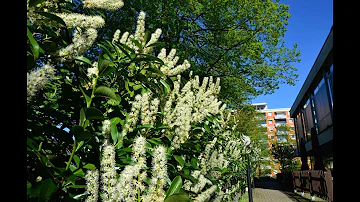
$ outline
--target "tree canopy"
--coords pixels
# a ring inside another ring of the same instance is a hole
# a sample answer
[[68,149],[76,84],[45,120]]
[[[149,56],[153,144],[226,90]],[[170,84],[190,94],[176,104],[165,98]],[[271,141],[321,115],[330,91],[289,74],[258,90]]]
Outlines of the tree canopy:
[[222,90],[220,96],[230,107],[236,107],[261,94],[271,94],[282,84],[294,85],[298,76],[294,64],[300,61],[300,52],[295,44],[290,48],[285,46],[284,36],[290,15],[289,6],[275,1],[268,0],[262,1],[240,0],[215,0],[211,1],[197,0],[174,1],[148,0],[137,0],[126,3],[122,9],[117,11],[99,11],[108,18],[107,26],[102,28],[103,36],[111,39],[115,29],[119,29],[122,33],[134,29],[135,17],[141,10],[146,11],[149,20],[145,23],[149,31],[154,32],[156,27],[162,29],[161,41],[165,42],[167,50],[173,48],[177,49],[177,54],[180,58],[191,60],[191,69],[196,74],[203,77],[208,76],[222,77]]

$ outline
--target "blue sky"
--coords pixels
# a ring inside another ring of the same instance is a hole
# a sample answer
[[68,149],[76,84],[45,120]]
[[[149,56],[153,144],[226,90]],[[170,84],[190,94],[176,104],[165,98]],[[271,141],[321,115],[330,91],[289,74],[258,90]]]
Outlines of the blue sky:
[[333,24],[333,0],[282,0],[279,2],[289,5],[290,7],[289,11],[291,15],[285,36],[286,46],[291,48],[294,43],[297,43],[301,54],[301,62],[295,64],[298,70],[297,72],[299,75],[298,80],[294,86],[286,85],[280,85],[280,89],[276,90],[274,94],[263,96],[264,95],[259,96],[252,101],[252,103],[261,103],[266,102],[269,109],[276,108],[291,108],[303,84],[315,61],[328,35]]

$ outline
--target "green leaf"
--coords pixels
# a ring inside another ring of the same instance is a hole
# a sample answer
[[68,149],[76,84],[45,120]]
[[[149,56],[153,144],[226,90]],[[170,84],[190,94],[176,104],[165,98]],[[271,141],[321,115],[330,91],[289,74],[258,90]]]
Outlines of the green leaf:
[[78,85],[78,86],[80,90],[84,96],[86,101],[87,106],[89,106],[91,102],[91,98],[87,95],[81,86],[81,84]]
[[80,158],[76,155],[74,155],[73,158],[76,164],[77,168],[79,168],[80,162]]
[[191,164],[194,169],[198,169],[197,164],[197,159],[195,158],[191,158]]
[[33,49],[31,50],[33,50],[33,54],[35,57],[36,60],[39,56],[40,47],[36,40],[34,38],[31,32],[30,31],[28,27],[27,30],[27,35],[29,39]]
[[35,12],[37,13],[48,18],[61,24],[62,25],[66,26],[66,24],[63,20],[63,19],[51,13],[43,12]]
[[109,67],[110,61],[106,59],[105,59],[101,61],[101,64],[98,63],[99,76],[103,75],[104,73],[104,71],[105,73],[108,67]]
[[167,81],[165,81],[161,79],[160,82],[163,84],[164,88],[164,95],[166,96],[169,91],[171,90],[170,87],[166,82]]
[[147,139],[147,141],[153,144],[158,145],[162,144],[161,140],[158,138],[150,138],[152,139]]
[[207,132],[210,133],[211,131],[210,132],[210,127],[206,124],[204,124],[204,127]]
[[176,161],[183,167],[184,167],[185,161],[181,156],[173,155]]
[[194,183],[196,183],[200,180],[198,179],[197,179],[194,177],[188,174],[181,174],[181,176],[192,181]]
[[80,116],[79,125],[82,126],[83,126],[84,123],[86,119],[85,113],[85,109],[83,107],[80,111]]
[[114,57],[114,54],[111,53],[111,51],[109,51],[107,47],[101,44],[98,44],[98,46],[104,50],[111,58],[113,61]]
[[80,143],[79,141],[77,147],[75,151],[78,151],[84,143],[84,141],[80,141]]
[[99,110],[95,108],[91,107],[87,109],[86,110],[86,119],[91,120],[100,119],[98,120],[103,120],[105,119],[102,112]]
[[28,180],[27,183],[27,194],[28,196],[31,192],[31,189],[32,185]]
[[166,202],[166,198],[167,198],[173,195],[174,194],[180,193],[179,192],[181,188],[183,183],[182,180],[181,176],[176,176],[173,180],[168,191],[167,192],[165,199]]
[[78,56],[73,59],[86,63],[90,65],[92,65],[91,61],[87,58],[83,56]]
[[84,165],[83,168],[91,170],[95,170],[96,168],[94,164],[89,164],[91,163]]
[[180,194],[175,194],[170,196],[163,201],[166,202],[189,202],[190,200],[189,196],[187,195],[189,194],[183,193],[178,193]]
[[111,136],[114,143],[118,142],[119,138],[120,138],[119,136],[120,134],[118,133],[118,129],[116,124],[112,123],[110,125],[111,129],[110,127],[111,132]]
[[112,99],[117,100],[117,97],[115,93],[111,88],[104,86],[100,86],[95,90],[94,95],[99,96],[100,96]]
[[148,61],[155,62],[161,65],[164,65],[164,62],[159,58],[152,55],[145,54],[141,54],[141,59],[144,60]]
[[40,189],[39,198],[39,202],[45,202],[50,200],[52,195],[56,192],[58,187],[53,183],[51,179],[46,179],[42,184]]

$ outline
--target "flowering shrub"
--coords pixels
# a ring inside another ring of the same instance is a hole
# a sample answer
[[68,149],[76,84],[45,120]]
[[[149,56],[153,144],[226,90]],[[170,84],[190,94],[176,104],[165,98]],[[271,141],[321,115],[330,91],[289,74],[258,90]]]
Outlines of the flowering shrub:
[[[145,31],[146,12],[139,11],[137,24],[134,35],[127,31],[121,35],[121,30],[114,30],[113,40],[105,40],[98,44],[93,44],[97,36],[97,30],[104,26],[106,21],[99,15],[92,16],[68,11],[75,5],[70,2],[58,0],[48,1],[28,1],[28,81],[27,85],[28,107],[28,134],[27,138],[28,158],[28,200],[55,201],[77,200],[94,201],[205,201],[209,200],[224,201],[235,198],[235,194],[243,192],[245,185],[243,156],[254,153],[252,161],[256,161],[258,150],[252,146],[249,138],[235,132],[234,117],[222,102],[217,99],[221,87],[219,78],[207,77],[202,78],[189,72],[190,64],[186,59],[178,66],[179,59],[175,49],[168,50],[160,47],[158,41],[162,31],[158,28],[151,35]],[[85,0],[83,6],[88,9],[100,9],[116,10],[123,6],[123,1],[101,0]],[[102,51],[95,61],[91,61],[83,55],[94,45]],[[52,50],[55,43],[57,50]]]

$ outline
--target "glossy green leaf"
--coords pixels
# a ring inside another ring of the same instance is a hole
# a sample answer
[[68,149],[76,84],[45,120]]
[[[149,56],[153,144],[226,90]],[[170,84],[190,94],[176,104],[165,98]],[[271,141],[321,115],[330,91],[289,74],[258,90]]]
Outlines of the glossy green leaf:
[[99,96],[100,96],[112,99],[117,100],[117,97],[115,93],[111,88],[104,86],[100,86],[95,90],[94,95]]
[[36,40],[34,38],[31,32],[30,31],[28,27],[27,30],[27,35],[29,39],[33,49],[32,48],[33,52],[34,55],[36,60],[39,57],[40,47]]
[[86,119],[85,110],[83,107],[80,111],[80,116],[79,125],[82,126],[83,126],[84,123]]
[[177,155],[173,155],[176,161],[183,167],[185,163],[185,161],[182,157]]
[[84,141],[80,141],[80,143],[79,141],[77,147],[75,151],[78,151],[81,147],[82,145],[83,147]]
[[171,89],[170,90],[170,86],[166,83],[167,82],[161,79],[160,82],[163,84],[164,88],[164,95],[166,96]]
[[83,168],[91,170],[95,170],[96,168],[94,164],[89,163],[89,164],[84,165]]
[[75,60],[80,61],[86,63],[90,65],[92,65],[91,61],[87,58],[83,56],[78,56],[74,58]]
[[91,120],[97,120],[95,119],[103,120],[105,119],[102,112],[99,110],[95,108],[91,107],[87,109],[86,110],[86,119]]
[[191,164],[194,169],[198,169],[197,164],[197,159],[195,158],[191,158]]
[[98,63],[99,76],[103,75],[107,68],[109,67],[110,61],[106,59],[102,60],[100,64]]
[[80,163],[80,159],[78,155],[77,157],[76,153],[73,157],[74,160],[77,167],[79,167]]
[[51,179],[46,179],[42,184],[40,189],[39,198],[39,202],[43,202],[50,201],[52,195],[56,193],[58,187],[55,185]]
[[182,180],[181,176],[176,176],[173,180],[169,189],[166,194],[165,200],[166,202],[166,198],[167,198],[175,194],[179,193],[179,192],[181,188],[183,183]]
[[51,13],[45,12],[35,12],[37,13],[52,20],[57,22],[64,26],[66,26],[66,24],[63,20],[63,19]]
[[111,136],[114,143],[118,142],[119,138],[120,138],[119,135],[117,125],[113,123],[111,123],[110,126]]

